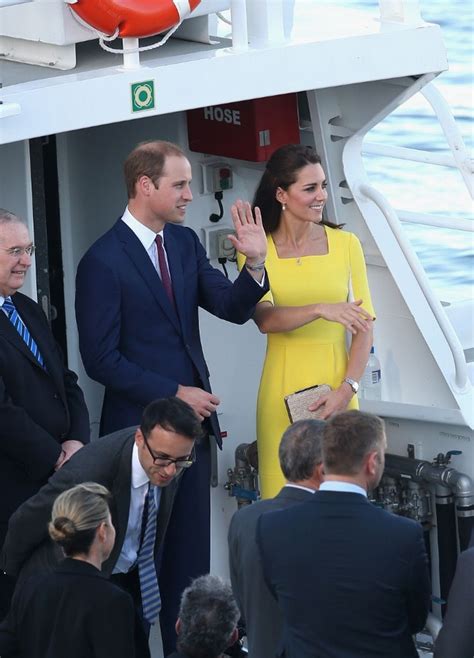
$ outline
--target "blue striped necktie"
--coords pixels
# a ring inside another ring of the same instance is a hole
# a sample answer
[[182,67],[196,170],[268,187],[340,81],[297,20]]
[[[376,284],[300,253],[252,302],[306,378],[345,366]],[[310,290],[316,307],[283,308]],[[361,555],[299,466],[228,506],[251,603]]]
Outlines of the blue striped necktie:
[[44,360],[35,341],[20,317],[12,301],[11,297],[7,297],[4,301],[2,308],[6,311],[9,319],[32,353],[41,366],[44,368]]
[[150,624],[154,623],[161,608],[161,601],[154,557],[154,549],[156,537],[157,519],[157,504],[155,501],[155,490],[158,501],[158,506],[161,493],[161,488],[150,484],[149,489],[145,503],[144,514],[146,514],[146,523],[143,536],[143,540],[138,555],[138,565],[143,614],[145,618]]

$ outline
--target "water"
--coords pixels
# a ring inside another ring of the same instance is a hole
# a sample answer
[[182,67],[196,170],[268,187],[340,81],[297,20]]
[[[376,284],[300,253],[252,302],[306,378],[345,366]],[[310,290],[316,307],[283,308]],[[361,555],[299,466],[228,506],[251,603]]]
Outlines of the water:
[[[451,168],[368,155],[364,157],[367,172],[374,186],[383,193],[397,210],[428,213],[445,217],[460,217],[473,221],[473,204],[459,171]],[[423,20],[440,25],[447,51],[450,69],[434,79],[434,84],[448,101],[471,158],[474,138],[474,121],[472,105],[473,70],[472,65],[474,6],[473,0],[419,0]],[[473,299],[474,267],[474,238],[472,233],[405,223],[404,228],[440,299],[449,302]],[[417,94],[373,129],[366,137],[369,141],[420,149],[449,155],[450,151],[440,126],[430,106],[421,94]],[[288,0],[288,7],[294,7],[298,20],[294,27],[299,38],[314,38],[315,22],[311,16],[316,0]],[[317,0],[318,4],[366,12],[368,17],[377,19],[379,15],[378,0]],[[345,11],[346,26],[337,25],[337,29],[350,26],[350,12]]]
[[[428,212],[439,216],[473,219],[472,201],[459,172],[454,169],[374,156],[364,156],[367,171],[374,184],[388,199],[395,208],[419,212]],[[474,5],[470,0],[421,0],[420,7],[424,21],[440,24],[448,55],[449,69],[436,78],[434,83],[449,103],[467,148],[472,155],[474,131],[474,122],[472,106],[472,60]],[[428,227],[412,224],[404,224],[408,236],[440,298],[445,301],[458,301],[473,298],[474,266],[474,234],[462,231]],[[421,94],[418,94],[372,130],[366,139],[372,141],[450,154],[441,129],[429,105]],[[378,0],[361,0],[332,2],[328,0],[328,4],[335,4],[358,9],[362,7],[372,16],[378,16]]]

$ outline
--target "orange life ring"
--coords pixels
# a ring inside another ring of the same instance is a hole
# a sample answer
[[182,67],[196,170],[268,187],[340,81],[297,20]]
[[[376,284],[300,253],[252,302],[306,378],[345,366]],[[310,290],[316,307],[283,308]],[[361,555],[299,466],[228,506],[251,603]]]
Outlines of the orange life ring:
[[82,19],[97,30],[108,35],[112,35],[119,29],[118,37],[145,37],[154,35],[169,29],[175,25],[198,5],[202,0],[78,0],[69,6]]

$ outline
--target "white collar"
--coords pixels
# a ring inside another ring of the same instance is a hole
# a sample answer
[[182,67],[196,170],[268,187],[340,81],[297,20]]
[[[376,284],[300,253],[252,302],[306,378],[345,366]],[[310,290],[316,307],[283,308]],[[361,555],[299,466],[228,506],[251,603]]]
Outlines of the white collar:
[[349,482],[339,481],[325,480],[321,485],[319,491],[328,491],[347,492],[361,494],[367,498],[367,492],[363,488],[358,485]]
[[133,488],[139,488],[149,483],[149,479],[140,462],[138,455],[138,447],[136,443],[134,443],[132,453],[132,464],[131,483]]
[[147,251],[149,250],[155,241],[156,235],[161,235],[164,245],[164,234],[163,230],[158,233],[156,233],[142,223],[133,216],[127,206],[121,219],[133,232],[137,237]]
[[285,485],[285,489],[286,487],[298,489],[314,494],[315,490],[304,486],[293,483],[288,482]]

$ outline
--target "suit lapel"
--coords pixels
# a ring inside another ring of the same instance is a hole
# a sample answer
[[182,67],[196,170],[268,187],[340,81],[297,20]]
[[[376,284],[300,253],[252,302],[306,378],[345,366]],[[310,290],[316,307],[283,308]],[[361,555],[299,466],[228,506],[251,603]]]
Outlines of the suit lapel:
[[[22,320],[26,326],[37,344],[47,369],[47,372],[43,369],[33,354],[10,321],[4,312],[0,312],[0,333],[41,371],[47,373],[52,377],[57,385],[62,380],[58,368],[58,363],[56,359],[51,359],[51,341],[47,333],[47,327],[36,313],[32,312],[33,308],[31,305],[36,303],[18,293],[11,297]],[[62,392],[62,385],[58,387]],[[42,312],[38,309],[38,313]]]
[[125,252],[135,267],[138,271],[157,302],[178,331],[180,331],[179,321],[175,311],[170,302],[164,289],[161,279],[151,261],[142,244],[133,232],[122,220],[118,220],[115,227]]
[[115,514],[113,514],[113,521],[117,534],[113,550],[105,565],[107,573],[111,573],[119,557],[125,538],[128,525],[128,520],[130,504],[131,486],[132,453],[134,442],[134,434],[125,442],[119,462],[119,464],[114,482],[113,491]]

